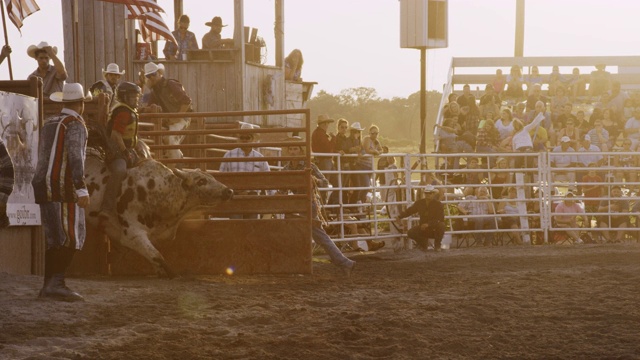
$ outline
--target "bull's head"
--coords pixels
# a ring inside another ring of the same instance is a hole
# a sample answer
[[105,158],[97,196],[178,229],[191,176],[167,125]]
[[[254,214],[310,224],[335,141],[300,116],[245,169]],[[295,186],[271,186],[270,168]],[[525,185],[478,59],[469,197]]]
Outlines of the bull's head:
[[233,197],[234,191],[218,181],[211,175],[198,169],[192,170],[188,170],[172,169],[174,175],[181,179],[181,186],[193,196],[199,199],[199,203],[202,205],[209,205],[222,200],[229,200]]

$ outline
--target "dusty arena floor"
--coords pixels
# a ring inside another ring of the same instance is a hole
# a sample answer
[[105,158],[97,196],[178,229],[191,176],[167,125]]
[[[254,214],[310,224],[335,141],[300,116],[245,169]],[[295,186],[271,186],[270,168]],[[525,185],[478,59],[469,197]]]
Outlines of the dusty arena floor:
[[330,264],[315,263],[313,276],[210,276],[169,280],[152,278],[74,278],[67,285],[85,295],[87,302],[72,304],[36,300],[36,295],[41,283],[41,277],[0,274],[0,359],[399,359],[640,359],[640,243],[608,245],[471,248],[424,254],[416,250],[395,254],[389,251],[351,256],[359,262],[356,272],[350,280],[344,280]]

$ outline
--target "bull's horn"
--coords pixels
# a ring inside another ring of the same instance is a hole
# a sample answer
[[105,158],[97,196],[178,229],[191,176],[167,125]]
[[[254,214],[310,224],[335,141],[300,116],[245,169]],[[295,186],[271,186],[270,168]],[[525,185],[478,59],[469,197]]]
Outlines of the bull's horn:
[[183,180],[187,178],[187,174],[185,171],[175,168],[173,168],[171,169],[175,176],[176,176]]

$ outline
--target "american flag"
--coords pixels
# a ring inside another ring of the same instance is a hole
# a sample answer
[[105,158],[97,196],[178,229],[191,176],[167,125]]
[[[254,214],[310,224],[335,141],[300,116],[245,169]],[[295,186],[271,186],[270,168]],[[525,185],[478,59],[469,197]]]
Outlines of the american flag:
[[9,18],[19,30],[23,25],[23,20],[30,15],[40,9],[35,0],[4,0]]
[[153,41],[163,39],[177,43],[177,42],[172,33],[160,13],[166,13],[154,0],[100,0],[107,2],[123,4],[126,6],[126,18],[131,19],[138,19],[142,36],[147,40]]

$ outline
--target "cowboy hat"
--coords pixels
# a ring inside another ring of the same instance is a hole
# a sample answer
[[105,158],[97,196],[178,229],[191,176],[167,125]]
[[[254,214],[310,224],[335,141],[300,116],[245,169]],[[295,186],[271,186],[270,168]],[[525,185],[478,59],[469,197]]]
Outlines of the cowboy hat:
[[433,193],[439,191],[432,185],[426,185],[424,189],[424,192],[427,193]]
[[50,99],[55,102],[66,102],[64,103],[83,101],[83,102],[92,101],[92,95],[88,91],[85,97],[84,92],[82,85],[78,83],[65,83],[63,86],[63,92],[55,92],[50,95]]
[[[35,55],[36,51],[43,49],[50,46],[47,42],[43,41],[36,45],[30,45],[27,50],[27,55],[35,59],[36,57]],[[51,46],[53,50],[54,54],[57,54],[58,50],[56,46]]]
[[123,75],[125,74],[125,70],[121,70],[123,71],[121,73],[119,67],[116,63],[110,63],[109,65],[108,63],[106,70],[104,69],[102,69],[103,76],[107,74]]
[[[258,128],[259,126],[248,123],[242,123],[241,127],[240,128],[241,130],[254,129]],[[241,133],[237,136],[239,137],[244,136],[251,136],[254,140],[258,138],[260,134],[256,133]]]
[[152,62],[150,62],[145,64],[144,69],[145,76],[155,73],[160,69],[159,66]]
[[213,18],[211,22],[206,22],[205,25],[210,27],[217,26],[225,27],[228,25],[224,25],[223,26],[221,17],[216,16],[216,17]]
[[318,116],[317,120],[317,124],[321,124],[327,122],[334,122],[335,120],[331,118],[327,115],[326,114],[322,114]]
[[351,130],[363,131],[364,130],[361,126],[359,122],[355,122],[351,124],[350,129]]

